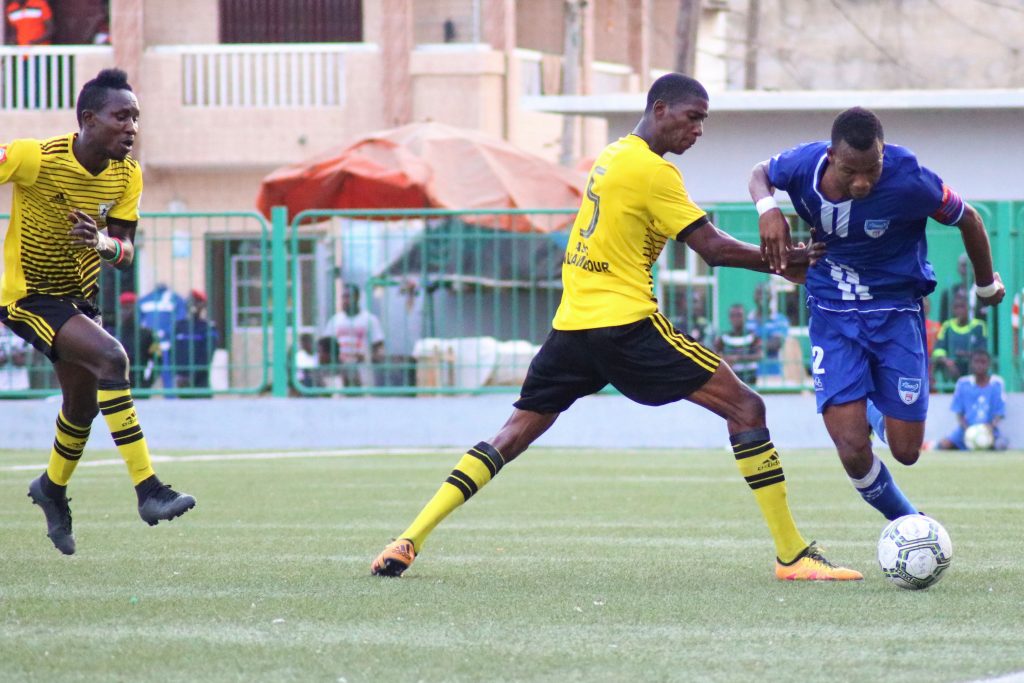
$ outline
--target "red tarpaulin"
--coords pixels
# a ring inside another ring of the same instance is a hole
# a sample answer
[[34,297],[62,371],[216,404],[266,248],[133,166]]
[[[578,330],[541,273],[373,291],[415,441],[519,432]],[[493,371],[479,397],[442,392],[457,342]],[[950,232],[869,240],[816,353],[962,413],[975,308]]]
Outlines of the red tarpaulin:
[[[285,205],[291,216],[308,209],[410,209],[439,208],[461,210],[488,209],[578,209],[586,176],[521,150],[505,141],[480,132],[431,122],[412,124],[367,135],[350,144],[305,161],[278,169],[263,179],[257,201],[258,209],[267,216],[272,206]],[[521,216],[517,217],[484,217],[475,222],[518,232],[559,230],[571,221],[572,216]]]

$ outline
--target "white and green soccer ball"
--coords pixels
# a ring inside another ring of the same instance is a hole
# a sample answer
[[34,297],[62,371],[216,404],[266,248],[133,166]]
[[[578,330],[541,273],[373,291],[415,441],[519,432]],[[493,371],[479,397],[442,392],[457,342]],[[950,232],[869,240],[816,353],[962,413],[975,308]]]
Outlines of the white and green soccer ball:
[[969,450],[976,451],[991,450],[994,444],[994,435],[990,426],[984,422],[967,427],[964,433],[964,441]]
[[916,590],[927,588],[938,581],[950,564],[953,552],[951,540],[944,527],[932,518],[919,514],[904,516],[890,522],[883,531],[878,543],[878,560],[884,575],[901,588]]

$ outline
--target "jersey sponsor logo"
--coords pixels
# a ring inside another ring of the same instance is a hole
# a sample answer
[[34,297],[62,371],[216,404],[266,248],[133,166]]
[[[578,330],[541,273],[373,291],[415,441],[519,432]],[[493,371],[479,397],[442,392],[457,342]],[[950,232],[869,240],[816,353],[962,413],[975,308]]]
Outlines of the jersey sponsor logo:
[[877,238],[882,236],[889,227],[890,221],[887,219],[871,219],[864,222],[864,230],[867,235],[872,238]]
[[900,377],[898,380],[898,389],[901,399],[906,405],[910,405],[916,402],[920,395],[923,381],[919,378],[912,378]]

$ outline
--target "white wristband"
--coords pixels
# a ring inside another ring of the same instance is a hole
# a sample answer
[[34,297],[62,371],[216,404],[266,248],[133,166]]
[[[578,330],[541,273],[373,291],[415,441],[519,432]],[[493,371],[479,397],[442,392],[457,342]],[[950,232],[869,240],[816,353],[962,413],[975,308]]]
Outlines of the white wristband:
[[993,296],[998,290],[998,281],[994,279],[993,282],[988,285],[982,286],[975,285],[976,294],[980,297],[987,298]]
[[769,211],[778,208],[778,204],[773,196],[769,195],[760,199],[756,202],[755,207],[759,216],[763,215]]

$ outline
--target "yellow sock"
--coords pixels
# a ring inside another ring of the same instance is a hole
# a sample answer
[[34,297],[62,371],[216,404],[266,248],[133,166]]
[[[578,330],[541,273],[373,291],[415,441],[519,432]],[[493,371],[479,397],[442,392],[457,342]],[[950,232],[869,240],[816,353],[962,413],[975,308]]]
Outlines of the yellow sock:
[[781,461],[766,429],[758,429],[730,436],[739,471],[752,490],[774,540],[778,559],[785,563],[793,561],[808,545],[797,528],[787,502],[787,491]]
[[47,476],[52,483],[61,486],[67,486],[70,479],[81,457],[90,434],[91,426],[79,426],[71,424],[60,410],[56,422],[56,435],[53,444],[47,469]]
[[99,408],[107,424],[119,453],[125,461],[132,481],[136,485],[154,475],[147,444],[138,421],[128,383],[101,382],[98,394]]
[[421,551],[425,539],[437,525],[458,507],[465,502],[496,475],[504,464],[504,460],[496,448],[485,442],[480,442],[464,455],[437,492],[400,537],[411,540],[417,552]]

